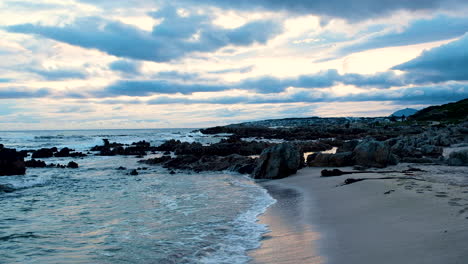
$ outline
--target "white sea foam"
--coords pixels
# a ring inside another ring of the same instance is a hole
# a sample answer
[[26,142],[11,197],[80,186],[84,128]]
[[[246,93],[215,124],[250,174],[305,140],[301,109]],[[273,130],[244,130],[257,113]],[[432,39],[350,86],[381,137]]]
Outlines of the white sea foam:
[[267,226],[258,223],[258,216],[264,213],[269,206],[273,205],[276,201],[267,191],[267,190],[254,183],[247,184],[239,181],[233,181],[233,184],[242,185],[242,187],[250,189],[253,200],[252,206],[246,211],[242,213],[234,220],[230,223],[233,227],[232,232],[225,237],[219,245],[215,245],[216,251],[212,254],[201,259],[200,262],[208,264],[235,263],[246,263],[251,259],[246,255],[247,251],[260,247],[261,236],[265,233],[269,231]]

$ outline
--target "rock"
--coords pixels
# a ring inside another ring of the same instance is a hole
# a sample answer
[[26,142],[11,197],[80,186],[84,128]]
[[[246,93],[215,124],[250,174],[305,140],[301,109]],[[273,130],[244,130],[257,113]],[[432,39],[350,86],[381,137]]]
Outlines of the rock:
[[397,163],[396,159],[390,150],[390,147],[386,143],[377,141],[368,138],[363,141],[357,145],[353,152],[354,158],[356,165],[371,167],[383,168],[389,165],[393,165]]
[[55,147],[51,148],[44,148],[37,150],[32,153],[32,157],[33,159],[40,158],[48,158],[53,157],[55,152],[57,152],[57,148]]
[[440,160],[426,157],[417,158],[415,157],[406,157],[401,159],[401,162],[408,163],[412,163],[429,164],[437,164],[441,163]]
[[313,154],[309,154],[306,159],[306,164],[307,166],[311,166],[312,163],[318,155],[318,153],[311,153]]
[[25,166],[31,168],[44,168],[46,167],[46,163],[44,161],[32,159],[33,160],[29,160],[25,162]]
[[442,156],[443,150],[443,148],[437,146],[431,145],[425,145],[421,147],[421,153],[425,156],[435,157],[439,157]]
[[465,149],[463,150],[450,153],[447,163],[451,166],[468,166],[468,149]]
[[147,160],[142,160],[138,162],[145,163],[151,165],[161,164],[167,162],[172,159],[170,156],[161,156],[163,157],[149,159]]
[[3,144],[0,149],[0,176],[19,175],[24,175],[26,171],[26,169],[23,155],[14,149],[5,148],[4,149]]
[[359,141],[357,140],[351,140],[343,143],[342,146],[337,149],[337,153],[348,152],[352,152],[359,143]]
[[125,170],[128,168],[121,166],[116,169],[118,170]]
[[255,165],[255,159],[235,154],[227,156],[201,156],[201,157],[194,155],[180,155],[174,158],[167,156],[139,161],[140,162],[153,165],[161,165],[166,168],[170,169],[187,170],[191,170],[196,172],[207,171],[216,171],[229,170],[241,173],[251,173]]
[[303,165],[303,154],[299,151],[297,147],[289,143],[283,143],[278,145],[270,147],[266,149],[262,152],[255,169],[253,173],[253,178],[258,179],[276,179],[283,178],[296,173]]
[[333,154],[328,154],[320,153],[316,156],[314,160],[310,161],[307,166],[324,167],[339,167],[350,166],[354,164],[353,157],[353,153],[351,152],[343,152],[339,153]]
[[168,173],[171,175],[173,175],[177,173],[173,170],[172,170]]
[[83,157],[87,156],[87,155],[80,152],[71,152],[75,150],[73,150],[66,147],[65,147],[58,152],[53,155],[56,157]]
[[70,168],[74,168],[74,169],[79,167],[79,165],[75,162],[72,161],[68,163],[67,167]]
[[130,172],[131,173],[129,174],[134,176],[139,175],[138,171],[135,169],[134,169]]

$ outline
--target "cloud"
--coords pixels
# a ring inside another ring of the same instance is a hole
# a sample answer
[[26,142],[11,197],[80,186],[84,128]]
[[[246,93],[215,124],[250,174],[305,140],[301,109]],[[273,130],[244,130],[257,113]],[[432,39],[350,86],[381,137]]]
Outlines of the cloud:
[[411,80],[411,82],[431,82],[435,83],[453,80],[463,81],[468,80],[468,34],[466,34],[460,39],[424,52],[416,58],[400,65],[393,67],[393,69],[405,71],[406,73],[406,78]]
[[[347,74],[341,75],[335,70],[331,69],[326,71],[322,71],[315,74],[303,75],[292,78],[284,78],[282,79],[270,76],[266,76],[251,78],[235,83],[219,83],[215,84],[185,83],[163,80],[122,80],[110,85],[103,90],[96,93],[98,97],[129,96],[147,96],[155,94],[190,94],[198,92],[215,92],[238,89],[252,91],[260,93],[278,93],[285,90],[289,87],[310,88],[314,89],[319,88],[327,88],[339,83],[347,85],[355,85],[361,87],[368,87],[384,89],[396,86],[401,86],[405,85],[405,80],[391,72],[378,73],[371,75]],[[169,76],[180,73],[174,72],[168,72]],[[186,80],[193,80],[190,75]]]
[[87,75],[84,71],[77,69],[69,69],[65,68],[61,69],[53,69],[33,68],[29,68],[25,70],[35,74],[36,74],[40,76],[46,80],[53,81],[61,80],[76,79],[84,79],[88,76]]
[[174,71],[162,71],[157,73],[152,77],[157,78],[159,78],[172,80],[183,81],[188,81],[200,79],[200,75],[197,73],[193,73]]
[[15,33],[34,34],[73,45],[91,49],[96,49],[118,57],[159,62],[165,62],[180,58],[194,52],[212,52],[224,47],[232,45],[237,46],[249,46],[257,43],[263,44],[282,31],[280,24],[271,20],[260,20],[252,21],[240,27],[232,29],[223,28],[212,24],[209,16],[194,15],[188,16],[180,16],[174,8],[168,7],[150,14],[156,18],[163,19],[161,23],[153,28],[152,32],[142,30],[134,26],[97,17],[84,17],[76,19],[73,23],[62,26],[48,26],[37,24],[22,24],[4,27],[9,31]]
[[354,44],[349,45],[339,49],[337,53],[341,56],[356,52],[387,47],[402,46],[445,40],[458,37],[468,32],[468,17],[452,17],[445,15],[440,15],[435,17],[424,19],[418,19],[413,21],[408,25],[403,28],[396,28],[390,31],[384,31],[377,33],[375,33],[365,38]]
[[307,91],[301,90],[288,93],[268,94],[241,95],[237,96],[220,96],[203,99],[197,99],[186,97],[173,97],[163,96],[146,101],[147,104],[271,104],[292,103],[349,102],[386,101],[420,103],[426,104],[443,103],[461,100],[468,97],[468,85],[461,83],[439,86],[424,86],[386,90],[377,90],[361,93],[344,95],[342,96],[336,95],[323,91]]
[[73,113],[77,114],[84,113],[88,113],[95,112],[95,109],[92,108],[88,106],[64,106],[62,107],[53,113],[66,114]]
[[8,87],[6,88],[0,88],[0,99],[11,99],[32,98],[41,98],[50,95],[50,93],[49,89],[44,88],[35,90],[29,88],[23,87]]
[[185,94],[191,94],[195,92],[214,92],[229,89],[228,86],[221,85],[199,84],[184,84],[171,82],[163,80],[145,80],[141,81],[123,80],[115,83],[105,88],[105,91],[99,91],[95,94],[103,97],[120,96],[124,95],[129,96],[146,96],[154,94],[174,94],[178,93]]
[[232,68],[220,70],[214,71],[210,71],[207,73],[214,74],[221,74],[236,73],[240,73],[242,74],[251,72],[254,68],[254,66],[252,65],[243,67],[236,68]]
[[141,63],[140,62],[125,60],[118,60],[109,64],[109,69],[123,73],[125,75],[136,75],[140,74]]
[[186,0],[186,2],[204,3],[210,5],[218,6],[224,8],[230,8],[244,10],[260,9],[276,11],[286,11],[301,14],[313,14],[330,17],[338,17],[353,21],[362,20],[386,15],[399,10],[420,11],[438,10],[439,9],[449,10],[461,6],[466,6],[466,1],[462,0],[414,0],[410,1],[406,0],[379,1],[371,0],[356,0],[352,1],[344,0],[313,1],[309,0],[283,1],[285,0],[238,0],[234,1],[230,0]]

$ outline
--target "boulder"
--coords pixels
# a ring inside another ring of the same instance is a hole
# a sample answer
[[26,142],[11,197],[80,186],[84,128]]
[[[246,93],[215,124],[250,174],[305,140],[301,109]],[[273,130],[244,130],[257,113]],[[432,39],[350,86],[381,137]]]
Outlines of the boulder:
[[68,163],[67,167],[70,168],[74,168],[74,169],[79,167],[79,165],[75,162],[72,161]]
[[29,160],[25,162],[25,166],[31,168],[44,168],[46,167],[46,163],[44,161],[32,159],[33,160]]
[[266,149],[262,152],[255,169],[253,173],[253,178],[258,179],[276,179],[283,178],[296,173],[303,165],[304,161],[303,155],[296,146],[289,143],[283,143],[278,145],[270,147]]
[[80,152],[71,152],[75,150],[71,149],[70,149],[66,147],[62,149],[53,155],[56,157],[83,157],[87,156],[87,155]]
[[357,145],[353,152],[354,158],[356,165],[368,167],[372,167],[383,168],[389,165],[393,165],[397,163],[396,157],[392,153],[389,146],[386,143],[367,138],[363,141]]
[[462,150],[450,153],[447,163],[451,166],[468,166],[468,149],[463,149],[465,150]]
[[42,158],[48,158],[53,157],[55,152],[57,152],[57,148],[55,147],[51,148],[44,148],[37,150],[32,153],[32,157],[33,159]]
[[11,149],[5,148],[1,144],[0,151],[0,176],[19,175],[24,175],[26,171],[26,169],[23,155],[15,150],[16,149]]
[[351,152],[340,152],[342,153],[330,154],[318,153],[315,158],[307,164],[308,166],[319,167],[338,167],[351,166],[354,164],[353,157],[353,153]]
[[348,140],[350,141],[343,142],[342,146],[337,149],[337,153],[346,152],[352,152],[354,149],[359,143],[359,141],[357,140]]

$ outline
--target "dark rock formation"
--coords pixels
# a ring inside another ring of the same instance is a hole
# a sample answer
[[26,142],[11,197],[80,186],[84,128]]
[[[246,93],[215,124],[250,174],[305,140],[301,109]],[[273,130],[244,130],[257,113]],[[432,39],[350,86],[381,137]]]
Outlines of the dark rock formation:
[[359,141],[357,140],[351,140],[349,141],[343,142],[342,146],[337,149],[337,153],[346,152],[352,152],[359,143]]
[[339,167],[350,166],[354,165],[353,154],[352,152],[340,152],[342,153],[330,154],[318,153],[313,160],[308,160],[310,161],[306,164],[309,166],[320,167]]
[[0,147],[0,176],[17,175],[24,175],[26,171],[26,169],[23,155],[15,150],[16,149],[11,149],[5,148],[2,144]]
[[458,151],[450,153],[447,163],[452,166],[468,166],[468,149],[466,149],[464,150]]
[[356,147],[353,152],[355,164],[360,166],[371,167],[383,168],[389,165],[393,165],[397,163],[396,157],[392,153],[389,146],[386,143],[367,138],[360,143]]
[[107,139],[103,139],[104,145],[92,147],[90,151],[98,151],[100,156],[105,156],[126,155],[141,156],[145,156],[147,151],[151,151],[155,149],[149,145],[151,144],[145,141],[136,142],[132,143],[130,147],[124,147],[124,145],[116,142],[110,143]]
[[258,179],[276,179],[283,178],[296,173],[298,169],[302,167],[304,162],[302,152],[295,146],[289,143],[283,143],[266,149],[262,152],[255,169],[253,174],[253,178]]
[[74,150],[66,147],[62,149],[53,155],[56,157],[83,157],[87,156],[87,155],[80,152],[73,152]]
[[219,171],[228,170],[248,174],[252,173],[255,163],[255,159],[235,154],[225,156],[203,156],[199,157],[194,155],[182,155],[172,158],[169,156],[162,156],[164,157],[140,161],[147,164],[155,165],[159,164],[168,169],[191,170],[198,172],[205,171]]
[[33,159],[42,158],[48,158],[53,157],[55,152],[57,152],[57,148],[55,147],[51,148],[44,148],[37,150],[32,153],[32,157]]
[[72,161],[68,163],[67,167],[70,168],[74,168],[74,169],[79,167],[79,165],[75,162]]
[[326,169],[321,171],[321,176],[324,177],[328,177],[339,176],[347,174],[352,174],[348,172],[344,172],[338,169],[328,170],[327,171]]
[[33,160],[29,160],[25,162],[25,166],[31,168],[45,168],[47,166],[45,162],[44,161],[32,159]]
[[243,141],[236,137],[232,137],[211,145],[205,146],[197,142],[190,143],[186,142],[182,142],[178,140],[170,140],[165,142],[159,146],[155,149],[159,151],[169,152],[173,152],[177,155],[187,155],[204,156],[208,155],[215,156],[227,156],[233,154],[246,155],[258,155],[266,148],[272,145],[271,143],[253,141],[251,142]]
[[135,169],[133,169],[129,174],[133,176],[139,175],[138,171]]

